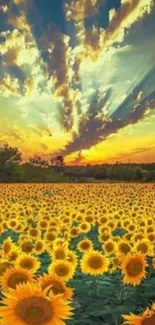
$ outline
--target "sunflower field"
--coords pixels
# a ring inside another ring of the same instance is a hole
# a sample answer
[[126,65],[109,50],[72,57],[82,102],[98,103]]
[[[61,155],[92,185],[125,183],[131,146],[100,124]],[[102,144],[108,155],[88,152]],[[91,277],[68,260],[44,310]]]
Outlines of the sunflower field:
[[0,295],[0,325],[120,325],[124,324],[135,325],[155,325],[155,184],[99,184],[0,184],[0,284],[1,288]]

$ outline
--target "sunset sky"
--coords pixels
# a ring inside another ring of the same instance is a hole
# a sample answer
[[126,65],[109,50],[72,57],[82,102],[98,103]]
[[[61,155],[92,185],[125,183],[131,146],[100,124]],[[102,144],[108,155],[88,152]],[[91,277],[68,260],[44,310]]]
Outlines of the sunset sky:
[[155,161],[155,0],[149,0],[8,0],[0,0],[0,145],[6,143],[19,148],[25,161],[35,154],[48,158],[50,154],[56,155],[60,153],[64,155],[66,164],[88,164],[112,163],[116,161],[129,162],[148,162]]

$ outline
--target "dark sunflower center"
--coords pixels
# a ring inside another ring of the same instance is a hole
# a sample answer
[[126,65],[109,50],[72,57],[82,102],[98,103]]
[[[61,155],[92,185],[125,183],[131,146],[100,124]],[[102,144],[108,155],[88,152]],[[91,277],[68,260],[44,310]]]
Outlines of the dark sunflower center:
[[139,244],[137,248],[139,249],[137,250],[144,254],[147,253],[148,249],[148,246],[146,244],[142,243],[140,244]]
[[4,248],[4,252],[7,253],[10,251],[11,247],[10,243],[5,243]]
[[62,285],[58,281],[52,280],[50,282],[50,280],[43,286],[43,290],[48,287],[50,287],[49,289],[49,293],[52,289],[52,291],[55,295],[64,293],[64,289]]
[[64,293],[64,289],[62,285],[58,282],[57,281],[53,281],[52,286],[52,290],[55,295],[58,294]]
[[21,283],[26,283],[29,279],[29,277],[25,274],[15,273],[11,275],[8,280],[8,287],[13,288],[11,289],[16,289],[16,286]]
[[54,311],[52,307],[51,303],[48,299],[40,297],[31,297],[23,300],[17,304],[15,312],[17,317],[24,322],[29,325],[43,325],[51,321],[54,314]]
[[68,268],[64,267],[66,266],[61,265],[59,267],[58,265],[55,269],[56,274],[59,276],[64,276],[68,274]]
[[43,247],[42,243],[37,243],[36,248],[36,250],[41,250]]
[[60,249],[56,251],[55,254],[56,259],[65,259],[65,252],[62,250]]
[[123,253],[127,254],[130,250],[130,247],[126,244],[125,243],[120,245],[120,249]]
[[12,266],[12,264],[8,262],[4,262],[0,264],[0,275],[2,275],[6,270]]
[[142,325],[154,325],[155,323],[155,314],[154,314],[151,316],[146,318],[142,321]]
[[113,244],[112,243],[108,243],[108,245],[107,243],[105,247],[108,252],[112,252],[113,250]]
[[143,266],[141,262],[140,261],[132,260],[128,263],[127,268],[127,272],[129,276],[137,276],[142,272],[143,268]]
[[49,241],[53,241],[55,239],[55,235],[51,233],[47,235],[47,240]]
[[33,267],[33,261],[26,259],[22,261],[21,260],[20,266],[21,264],[21,267],[28,269],[32,269]]
[[26,242],[22,244],[21,247],[24,252],[31,252],[33,248],[33,247],[32,243],[28,242]]
[[81,248],[85,250],[89,249],[90,248],[90,244],[88,242],[85,242],[81,243]]
[[102,258],[98,256],[93,256],[89,258],[88,263],[90,267],[94,269],[98,269],[98,268],[102,267],[103,263]]
[[71,235],[77,235],[78,233],[79,232],[75,229],[72,229],[71,233],[73,234]]
[[37,236],[38,233],[36,229],[31,229],[30,234],[32,236]]
[[13,227],[17,226],[16,225],[16,222],[14,221],[13,221],[9,224]]

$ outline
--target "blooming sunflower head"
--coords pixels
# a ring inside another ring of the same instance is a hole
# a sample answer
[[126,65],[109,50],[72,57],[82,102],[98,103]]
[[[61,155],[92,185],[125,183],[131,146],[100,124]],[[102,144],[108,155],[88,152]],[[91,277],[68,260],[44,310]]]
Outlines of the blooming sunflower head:
[[123,240],[119,240],[119,242],[117,244],[117,253],[120,254],[126,255],[127,254],[131,251],[131,247],[129,243],[125,240],[121,239]]
[[13,247],[13,245],[14,245],[11,237],[9,237],[3,241],[2,248],[4,252],[4,255],[7,256],[11,251]]
[[145,255],[152,256],[153,254],[153,246],[152,248],[151,244],[148,239],[141,239],[143,240],[139,240],[135,245],[135,247],[136,251],[141,253]]
[[16,266],[26,269],[32,273],[32,274],[36,272],[40,267],[41,264],[39,260],[35,257],[28,254],[21,254],[17,259],[15,263]]
[[1,259],[0,264],[0,276],[3,275],[3,274],[5,271],[13,266],[13,263],[12,262],[5,259]]
[[35,239],[39,237],[40,237],[41,233],[39,229],[32,227],[31,227],[28,232],[29,236],[33,239]]
[[80,241],[77,246],[78,250],[82,252],[86,252],[93,248],[93,245],[91,240],[88,239],[84,239]]
[[14,289],[16,289],[16,286],[21,283],[32,282],[32,278],[30,274],[27,270],[20,268],[11,268],[7,269],[3,275],[2,277],[1,275],[0,281],[2,286],[2,290],[6,292],[7,291],[11,288]]
[[88,274],[96,276],[97,275],[102,274],[107,271],[108,267],[108,259],[101,253],[98,251],[92,250],[85,254],[84,255],[81,261],[81,268],[82,272]]
[[116,246],[116,242],[115,244],[114,240],[110,239],[104,243],[103,248],[107,255],[108,254],[109,255],[115,252]]
[[155,304],[153,303],[151,307],[152,308],[148,308],[142,313],[144,314],[138,315],[133,315],[135,314],[127,315],[122,315],[125,321],[124,324],[133,325],[154,325],[155,323]]
[[32,253],[33,251],[34,246],[32,240],[28,239],[26,239],[22,241],[20,245],[20,247],[22,251],[22,252],[27,253]]
[[36,255],[39,255],[45,251],[45,241],[41,239],[38,239],[35,244],[34,251]]
[[71,250],[69,250],[67,254],[67,259],[76,269],[77,263],[78,265],[78,260],[77,256],[75,252]]
[[65,281],[68,281],[70,279],[74,276],[75,268],[70,262],[63,260],[57,260],[55,261],[50,265],[48,270],[50,274],[51,273],[55,274],[60,277]]
[[44,275],[39,277],[38,279],[39,285],[40,283],[41,288],[44,292],[45,289],[47,289],[47,293],[53,292],[54,295],[61,294],[64,299],[71,299],[73,295],[73,291],[70,287],[69,289],[64,282],[61,277],[59,277],[55,274],[44,274]]
[[69,302],[65,301],[60,295],[56,295],[50,294],[49,298],[46,295],[41,289],[41,288],[34,284],[26,283],[28,284],[21,284],[17,286],[16,290],[10,290],[10,292],[4,294],[4,297],[1,303],[0,310],[1,324],[4,325],[10,323],[10,324],[27,325],[41,325],[60,324],[65,325],[63,320],[71,318],[72,314],[72,309]]
[[132,254],[131,255],[130,253],[126,255],[123,260],[122,263],[121,267],[123,275],[124,275],[123,279],[123,283],[128,284],[130,284],[134,286],[137,285],[139,285],[143,277],[144,279],[145,275],[145,271],[147,264],[145,258],[145,256],[140,253]]
[[53,260],[65,260],[67,256],[67,249],[64,247],[58,247],[54,249],[53,250],[51,253]]

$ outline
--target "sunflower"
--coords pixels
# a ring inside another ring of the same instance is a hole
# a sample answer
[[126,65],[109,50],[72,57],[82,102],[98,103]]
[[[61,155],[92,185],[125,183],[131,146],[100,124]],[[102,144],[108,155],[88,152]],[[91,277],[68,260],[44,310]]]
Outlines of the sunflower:
[[2,225],[0,225],[0,235],[5,231]]
[[45,250],[45,241],[41,239],[38,239],[35,244],[34,251],[35,254],[38,255],[42,254]]
[[72,289],[67,287],[64,282],[60,277],[55,274],[43,274],[45,275],[41,276],[37,279],[39,284],[40,285],[42,290],[49,289],[48,292],[48,294],[52,291],[54,295],[61,294],[64,299],[71,299],[73,295],[73,291]]
[[35,239],[41,236],[41,233],[39,229],[33,227],[29,229],[28,234],[32,239]]
[[0,264],[0,277],[5,271],[13,266],[13,263],[5,259],[1,259]]
[[30,274],[27,270],[20,268],[10,268],[8,269],[7,269],[3,275],[3,276],[0,277],[1,284],[2,286],[2,290],[4,291],[8,291],[9,288],[16,289],[16,286],[21,283],[32,282],[32,278]]
[[138,241],[136,245],[135,246],[135,250],[145,255],[152,256],[153,254],[153,248],[149,242],[149,240],[148,239],[145,239]]
[[141,233],[136,233],[133,238],[134,242],[137,242],[139,240],[144,239],[144,235]]
[[55,260],[65,260],[67,255],[67,249],[63,247],[58,247],[54,249],[53,250],[51,253],[52,259]]
[[122,255],[124,255],[128,254],[131,250],[131,246],[130,245],[127,241],[122,239],[123,240],[119,240],[119,242],[117,244],[117,251],[118,255],[124,254]]
[[58,325],[65,325],[63,320],[71,318],[72,314],[72,309],[69,302],[65,301],[60,295],[56,295],[50,294],[49,298],[37,285],[28,283],[18,285],[16,290],[11,289],[9,293],[4,293],[4,297],[2,301],[3,306],[0,306],[0,310],[1,324],[4,325],[10,324],[27,325],[49,325],[53,324]]
[[111,254],[115,252],[116,248],[116,242],[115,244],[114,240],[110,239],[111,240],[106,241],[103,246],[103,248],[106,253],[107,254]]
[[69,279],[73,278],[75,270],[75,268],[70,262],[62,260],[58,260],[54,262],[50,265],[49,266],[48,271],[49,273],[53,273],[62,278],[62,280],[66,281],[66,283]]
[[9,237],[3,241],[2,248],[4,252],[5,256],[6,256],[10,253],[12,249],[14,244],[11,237]]
[[27,253],[32,253],[33,251],[34,246],[32,241],[28,239],[27,239],[23,240],[23,241],[20,245],[20,247],[22,251],[22,252]]
[[133,254],[128,253],[127,256],[125,256],[122,262],[121,268],[124,276],[123,281],[124,284],[130,284],[134,286],[139,285],[143,277],[144,279],[145,275],[145,271],[147,264],[145,258],[145,256],[140,253]]
[[18,220],[15,218],[11,218],[11,219],[7,221],[7,225],[9,229],[16,229],[16,228],[18,225]]
[[102,254],[98,251],[92,250],[90,251],[84,255],[81,261],[81,268],[82,272],[87,274],[94,275],[94,276],[102,274],[107,271],[108,267],[108,259]]
[[108,217],[106,216],[101,216],[100,218],[99,216],[98,223],[101,225],[105,225],[108,221]]
[[148,240],[152,243],[155,243],[155,231],[153,232],[151,232],[147,234],[147,236]]
[[83,222],[80,224],[80,228],[81,232],[86,233],[90,231],[91,229],[91,224],[90,224],[87,222]]
[[56,234],[53,232],[47,232],[44,237],[44,238],[48,243],[51,242],[55,241],[56,237]]
[[146,232],[146,233],[150,233],[154,231],[154,225],[151,226],[151,225],[147,227]]
[[88,216],[84,216],[86,217],[84,218],[86,222],[90,223],[91,224],[95,223],[94,222],[94,217],[91,215],[86,215]]
[[154,224],[154,219],[153,218],[149,218],[147,219],[147,223],[150,227],[150,225]]
[[53,243],[53,247],[55,248],[59,247],[63,247],[67,248],[69,243],[63,238],[58,237],[58,238],[55,239]]
[[80,223],[84,220],[84,217],[81,215],[77,215],[75,218],[76,221]]
[[18,257],[15,263],[15,266],[20,267],[26,269],[32,273],[32,274],[36,272],[40,267],[41,264],[39,260],[35,257],[28,254],[20,254],[22,255]]
[[75,252],[70,250],[71,251],[68,251],[67,255],[67,259],[76,269],[77,263],[78,265],[78,260],[77,256]]
[[154,325],[155,323],[155,303],[153,303],[150,310],[150,308],[148,308],[144,311],[142,315],[133,315],[135,314],[127,315],[122,315],[125,321],[124,324],[133,325]]
[[111,237],[110,233],[106,232],[102,233],[98,236],[98,238],[99,242],[102,243],[103,243],[111,238]]
[[100,235],[104,233],[110,233],[110,227],[109,227],[106,225],[107,226],[103,225],[98,228],[99,234]]
[[[19,233],[23,232],[25,227],[25,225],[23,224],[18,224],[16,228],[15,229],[16,232]],[[23,222],[23,221],[22,220],[22,222]]]
[[123,239],[129,242],[133,241],[132,240],[133,234],[128,232],[129,233],[126,233],[123,237]]
[[81,240],[78,244],[77,247],[79,251],[84,252],[86,252],[93,248],[93,246],[92,241],[88,239],[83,239],[85,240]]
[[13,249],[13,251],[12,249],[8,256],[8,260],[11,262],[17,261],[16,260],[19,256],[20,253],[21,255],[21,251],[19,247],[17,246],[16,245]]
[[108,267],[108,271],[110,274],[114,273],[117,269],[117,268],[112,259],[110,259]]
[[48,227],[48,221],[44,220],[40,220],[38,223],[38,229],[41,230],[46,230]]
[[70,231],[70,236],[74,238],[78,236],[79,236],[80,232],[79,228],[77,227],[72,227]]

